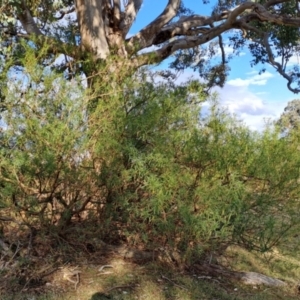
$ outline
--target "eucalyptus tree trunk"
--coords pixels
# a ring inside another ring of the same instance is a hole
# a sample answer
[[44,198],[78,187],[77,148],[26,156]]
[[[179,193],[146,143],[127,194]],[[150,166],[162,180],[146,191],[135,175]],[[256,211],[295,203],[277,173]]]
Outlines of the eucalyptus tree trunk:
[[[126,59],[128,64],[136,69],[141,66],[160,62],[173,55],[175,59],[173,66],[179,70],[189,67],[199,70],[200,75],[211,85],[224,85],[228,69],[228,61],[222,36],[227,33],[231,38],[231,45],[236,51],[247,44],[254,58],[252,63],[256,64],[261,62],[269,64],[287,80],[287,87],[294,93],[300,92],[300,73],[299,68],[287,68],[291,56],[298,53],[299,49],[300,10],[298,1],[284,0],[240,1],[221,0],[212,10],[211,14],[205,15],[200,11],[195,13],[183,6],[183,0],[168,0],[162,12],[150,23],[132,35],[128,34],[143,4],[144,0],[63,0],[59,1],[41,0],[36,1],[16,0],[2,0],[0,4],[0,44],[8,48],[21,37],[30,40],[35,36],[39,37],[40,42],[51,44],[49,51],[55,54],[64,54],[71,57],[75,61],[81,61],[91,56],[94,62],[106,60],[111,54]],[[52,30],[62,18],[68,23],[70,30],[74,30],[76,37],[76,43],[69,43],[59,32],[55,35]],[[210,57],[214,57],[219,52],[219,60],[215,65],[211,65]],[[73,23],[65,17],[72,13],[77,17]],[[149,5],[155,6],[154,2]]]

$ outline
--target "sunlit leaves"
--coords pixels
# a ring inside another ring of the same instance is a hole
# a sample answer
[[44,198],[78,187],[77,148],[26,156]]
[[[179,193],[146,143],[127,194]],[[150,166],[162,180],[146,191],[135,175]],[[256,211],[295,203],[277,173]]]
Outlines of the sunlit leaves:
[[282,140],[279,130],[270,126],[260,133],[253,132],[219,106],[215,99],[208,99],[205,93],[206,85],[193,80],[177,85],[167,73],[163,80],[146,71],[130,73],[126,64],[119,60],[118,72],[112,72],[110,66],[104,63],[96,65],[99,73],[88,79],[91,84],[84,88],[85,77],[75,77],[69,79],[40,63],[44,48],[37,55],[34,44],[23,43],[19,55],[19,78],[12,78],[4,64],[2,79],[5,91],[3,119],[5,127],[0,136],[1,149],[0,154],[0,206],[7,213],[20,214],[32,226],[55,229],[59,232],[79,221],[79,217],[84,216],[83,220],[101,227],[101,238],[125,240],[129,243],[143,243],[145,247],[154,248],[165,245],[181,251],[184,256],[199,251],[209,251],[235,242],[250,248],[264,251],[273,246],[288,228],[299,224],[298,208],[300,156],[298,152],[299,134],[293,134]]

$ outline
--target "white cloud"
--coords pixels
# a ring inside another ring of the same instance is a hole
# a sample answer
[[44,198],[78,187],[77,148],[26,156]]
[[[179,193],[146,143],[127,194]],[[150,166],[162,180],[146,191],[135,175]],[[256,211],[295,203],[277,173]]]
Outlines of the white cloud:
[[266,85],[268,79],[274,76],[274,75],[267,71],[259,75],[256,71],[255,73],[251,72],[246,74],[249,75],[254,75],[245,79],[239,78],[233,79],[228,81],[227,84],[232,86],[241,87],[246,87],[250,85]]
[[179,73],[177,78],[176,80],[176,84],[181,84],[186,82],[190,80],[196,80],[203,81],[200,78],[198,73],[193,71],[185,71],[180,73]]
[[278,119],[280,115],[283,111],[286,106],[289,99],[284,100],[279,102],[270,101],[265,99],[261,96],[255,94],[248,90],[247,86],[233,86],[228,84],[222,89],[218,89],[219,96],[221,105],[227,108],[229,112],[236,115],[239,119],[243,120],[246,125],[253,130],[261,131],[265,126],[266,122],[269,120],[274,120]]
[[266,91],[265,91],[263,92],[256,92],[255,95],[266,95],[270,93]]
[[[246,74],[249,78],[240,81],[246,81],[247,84],[235,85],[227,83],[223,88],[217,88],[213,89],[218,93],[219,104],[223,107],[227,108],[229,112],[235,115],[247,125],[251,129],[261,131],[269,120],[275,120],[279,118],[287,104],[292,98],[284,97],[282,101],[271,101],[272,90],[267,90],[271,87],[266,87],[265,91],[254,93],[249,90],[249,85],[253,84],[260,85],[261,81],[265,81],[274,76],[270,73],[266,72],[260,75],[255,71],[252,71]],[[176,82],[179,84],[184,82],[191,78],[200,80],[199,76],[196,72],[186,71],[181,73]],[[204,111],[207,111],[208,107],[208,103],[204,103]]]

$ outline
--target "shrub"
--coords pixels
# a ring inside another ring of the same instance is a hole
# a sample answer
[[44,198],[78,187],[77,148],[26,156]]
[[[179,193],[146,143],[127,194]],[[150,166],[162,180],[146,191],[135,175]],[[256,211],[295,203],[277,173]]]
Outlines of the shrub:
[[3,119],[6,125],[1,134],[0,182],[2,187],[0,193],[0,222],[12,221],[36,232],[42,231],[60,235],[71,231],[75,224],[91,223],[93,232],[85,232],[108,240],[122,239],[132,244],[141,244],[153,249],[163,245],[179,250],[185,258],[190,258],[196,253],[222,248],[231,243],[238,243],[253,249],[266,250],[275,245],[290,227],[298,224],[299,160],[298,150],[299,136],[295,135],[288,140],[279,138],[279,132],[274,128],[267,128],[261,133],[252,132],[240,122],[218,106],[216,100],[210,100],[211,107],[206,115],[201,111],[203,102],[208,100],[202,90],[202,85],[194,81],[179,85],[173,84],[171,80],[157,82],[151,79],[151,73],[143,72],[130,76],[126,72],[112,73],[109,67],[101,67],[99,75],[86,80],[94,80],[93,90],[85,90],[82,77],[65,80],[64,75],[41,68],[29,50],[23,59],[22,75],[14,82],[7,83]]

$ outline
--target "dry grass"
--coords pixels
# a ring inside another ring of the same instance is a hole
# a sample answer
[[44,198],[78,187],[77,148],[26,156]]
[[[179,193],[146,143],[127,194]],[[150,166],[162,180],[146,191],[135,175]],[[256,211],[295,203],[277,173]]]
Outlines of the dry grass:
[[[237,270],[262,272],[264,274],[285,279],[289,284],[288,288],[280,289],[259,286],[253,287],[241,285],[235,282],[230,282],[225,278],[212,278],[197,274],[193,274],[168,267],[160,262],[155,262],[139,264],[115,257],[100,258],[98,265],[95,260],[91,263],[82,263],[76,270],[80,270],[80,280],[75,290],[75,283],[64,278],[65,269],[75,270],[75,264],[66,266],[57,270],[45,278],[45,284],[41,287],[19,293],[2,295],[1,299],[6,300],[69,300],[100,300],[104,299],[125,300],[141,299],[146,300],[175,300],[218,299],[227,300],[231,299],[240,300],[261,300],[298,299],[300,295],[296,294],[296,284],[300,274],[300,263],[294,258],[282,255],[276,251],[272,254],[264,255],[253,254],[237,247],[230,247],[219,260]],[[101,271],[98,270],[104,265],[112,265],[112,268],[105,268]],[[286,264],[293,267],[293,271],[289,272]],[[70,278],[76,282],[76,275]]]
[[[193,273],[188,269],[179,269],[161,261],[135,262],[123,258],[111,252],[105,254],[101,251],[97,251],[97,247],[90,252],[83,246],[80,250],[81,241],[76,244],[58,244],[56,249],[49,246],[48,254],[44,257],[40,257],[30,261],[22,261],[18,272],[8,272],[0,271],[0,300],[101,300],[105,299],[122,300],[132,300],[136,299],[145,300],[214,300],[220,299],[225,300],[288,300],[299,299],[298,289],[300,274],[300,265],[299,238],[295,235],[286,241],[282,246],[275,249],[271,252],[263,254],[251,253],[237,246],[229,247],[222,256],[212,257],[213,261],[217,261],[224,266],[237,271],[253,271],[284,280],[289,285],[284,288],[273,288],[262,286],[246,286],[219,276],[214,278],[200,274]],[[45,240],[42,242],[41,250],[46,246]],[[105,265],[111,265],[111,268],[100,268]]]

